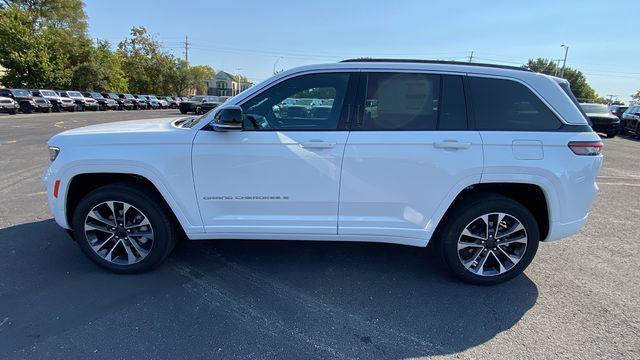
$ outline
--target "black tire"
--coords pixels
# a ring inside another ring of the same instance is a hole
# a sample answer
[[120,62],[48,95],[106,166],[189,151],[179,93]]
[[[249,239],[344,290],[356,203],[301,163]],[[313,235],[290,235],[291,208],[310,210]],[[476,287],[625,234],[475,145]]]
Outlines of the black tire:
[[180,109],[180,113],[183,114],[187,114],[187,110],[185,109]]
[[202,108],[198,106],[198,108],[197,106],[194,113],[195,115],[199,115],[203,114],[203,112]]
[[52,109],[50,108],[46,108],[41,112],[46,113],[51,113]]
[[621,120],[620,123],[620,127],[619,134],[622,135],[623,135],[627,133],[626,124],[624,120]]
[[635,132],[634,136],[636,139],[640,139],[640,121],[638,121],[635,128]]
[[[155,194],[143,187],[132,183],[117,183],[101,187],[91,192],[82,199],[74,210],[72,224],[74,238],[84,253],[95,263],[116,273],[135,273],[147,271],[160,264],[172,251],[179,237],[175,222],[164,202]],[[97,205],[106,201],[119,201],[128,203],[143,212],[153,227],[153,244],[148,254],[138,262],[129,265],[115,264],[98,255],[91,247],[84,230],[87,214]]]
[[13,110],[9,110],[8,113],[10,115],[16,115],[17,111],[16,109],[11,109]]
[[99,104],[98,106],[98,110],[101,111],[106,111],[107,109],[107,108],[106,104]]
[[609,138],[614,138],[618,133],[618,131],[614,130],[610,130],[610,131],[606,133],[606,137]]
[[[478,285],[495,285],[509,280],[521,274],[532,261],[537,251],[540,236],[537,221],[530,211],[520,203],[509,198],[498,194],[489,193],[471,196],[447,214],[443,228],[438,232],[440,248],[443,258],[454,275],[465,282]],[[527,244],[521,259],[512,267],[502,274],[490,276],[484,276],[473,273],[463,265],[458,253],[458,241],[463,231],[475,219],[485,214],[501,212],[517,218],[524,227],[527,235]]]
[[60,108],[58,104],[58,103],[53,102],[51,110],[56,113],[60,112]]
[[68,110],[67,108],[68,112],[75,112],[76,110],[76,106],[71,106],[73,107],[69,107]]
[[85,104],[77,104],[76,109],[77,111],[84,112],[86,109],[84,105]]
[[33,113],[33,108],[30,104],[26,103],[21,103],[20,106],[20,111],[25,114],[29,114]]

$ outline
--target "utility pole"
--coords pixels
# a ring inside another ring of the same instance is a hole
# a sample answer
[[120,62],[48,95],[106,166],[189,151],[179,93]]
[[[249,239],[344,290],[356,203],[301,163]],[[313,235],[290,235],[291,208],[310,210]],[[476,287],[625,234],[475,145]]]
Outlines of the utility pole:
[[561,71],[561,75],[562,79],[564,77],[564,73],[566,65],[566,61],[569,47],[568,46],[563,44],[563,45],[560,46],[565,48],[565,52],[564,56],[562,69]]
[[472,62],[474,54],[474,51],[471,51],[471,53],[469,57],[469,62]]
[[188,53],[188,48],[190,44],[189,44],[188,40],[188,36],[186,34],[185,36],[185,40],[184,44],[185,52],[185,59],[187,63],[187,67],[189,66]]
[[276,73],[276,66],[278,62],[282,59],[282,57],[278,57],[276,61],[274,62],[273,69],[273,75],[277,74]]

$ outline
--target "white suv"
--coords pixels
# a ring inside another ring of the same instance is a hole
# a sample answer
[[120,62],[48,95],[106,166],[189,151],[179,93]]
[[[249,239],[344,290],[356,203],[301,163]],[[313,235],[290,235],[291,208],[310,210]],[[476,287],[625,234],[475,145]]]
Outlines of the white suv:
[[[224,105],[202,116],[176,120],[164,119],[110,123],[66,131],[49,139],[52,163],[43,176],[55,221],[70,232],[85,253],[98,264],[116,272],[127,273],[145,270],[163,261],[183,232],[190,239],[274,239],[382,242],[424,247],[431,241],[435,242],[455,276],[476,284],[496,284],[520,274],[533,259],[540,241],[551,241],[576,233],[584,224],[598,188],[595,181],[602,162],[600,138],[591,130],[566,81],[518,68],[430,61],[350,60],[339,63],[296,68],[277,75],[227,101]],[[303,112],[279,111],[290,98],[323,99],[332,106],[319,117]]]

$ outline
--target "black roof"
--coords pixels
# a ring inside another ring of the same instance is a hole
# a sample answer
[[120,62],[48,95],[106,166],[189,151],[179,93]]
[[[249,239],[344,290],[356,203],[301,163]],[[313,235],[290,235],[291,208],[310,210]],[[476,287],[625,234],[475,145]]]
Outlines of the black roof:
[[497,68],[513,70],[527,71],[531,72],[533,71],[525,67],[521,67],[504,65],[483,63],[475,63],[455,61],[439,60],[410,59],[395,59],[373,58],[358,58],[354,59],[346,59],[339,62],[347,63],[351,62],[355,62],[388,63],[413,63],[434,64],[457,65],[475,66]]

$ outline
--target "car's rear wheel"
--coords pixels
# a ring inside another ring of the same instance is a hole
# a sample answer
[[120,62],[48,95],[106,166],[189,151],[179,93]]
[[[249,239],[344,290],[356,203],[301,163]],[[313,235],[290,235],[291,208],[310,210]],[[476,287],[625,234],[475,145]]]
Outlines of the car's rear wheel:
[[76,208],[73,218],[73,228],[74,236],[84,253],[95,263],[112,271],[120,273],[134,273],[148,270],[157,265],[171,252],[178,238],[175,224],[165,204],[152,193],[144,188],[133,184],[121,183],[98,188],[83,198]]
[[493,285],[509,280],[523,272],[531,262],[537,250],[539,239],[539,230],[535,218],[528,209],[518,202],[498,194],[488,194],[473,197],[450,213],[442,230],[440,242],[443,256],[448,266],[456,276],[465,282],[482,285]]

